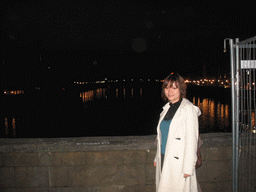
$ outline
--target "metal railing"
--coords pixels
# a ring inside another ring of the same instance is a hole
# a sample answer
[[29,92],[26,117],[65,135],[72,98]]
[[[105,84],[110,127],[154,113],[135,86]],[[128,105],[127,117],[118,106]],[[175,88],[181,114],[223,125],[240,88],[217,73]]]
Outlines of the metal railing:
[[232,128],[233,150],[232,188],[234,192],[241,191],[256,191],[256,143],[256,130],[255,125],[256,103],[255,95],[256,91],[256,36],[240,42],[238,38],[233,43],[233,39],[224,39],[224,52],[226,49],[226,41],[229,40],[230,50],[231,74],[232,107]]

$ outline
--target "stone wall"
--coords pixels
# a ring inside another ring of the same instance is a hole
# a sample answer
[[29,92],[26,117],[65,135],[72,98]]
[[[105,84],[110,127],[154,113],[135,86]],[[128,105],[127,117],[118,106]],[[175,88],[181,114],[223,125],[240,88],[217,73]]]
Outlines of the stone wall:
[[203,159],[203,163],[201,167],[197,169],[197,177],[203,192],[214,192],[218,191],[227,192],[232,192],[232,156],[233,152],[232,147],[232,133],[208,133],[206,134],[201,134],[201,138],[203,139],[204,143],[201,150],[201,154]]
[[[48,192],[63,192],[108,191],[115,192],[124,191],[151,192],[155,191],[155,169],[153,162],[156,150],[153,143],[156,136],[152,135],[150,136],[108,137],[63,138],[45,139],[0,139],[0,191],[7,192],[23,192],[27,191]],[[219,191],[232,191],[231,179],[232,167],[232,135],[229,133],[211,133],[201,135],[204,142],[202,149],[203,165],[198,169],[197,173],[200,184],[203,191],[212,192]]]

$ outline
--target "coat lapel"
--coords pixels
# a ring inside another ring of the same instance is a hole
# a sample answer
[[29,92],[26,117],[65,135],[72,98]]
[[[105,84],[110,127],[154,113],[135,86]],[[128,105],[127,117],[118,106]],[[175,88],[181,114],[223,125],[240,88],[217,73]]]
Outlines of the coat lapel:
[[167,103],[163,106],[163,110],[160,114],[159,123],[158,121],[157,131],[160,132],[160,125],[167,112],[170,107],[169,103]]
[[184,105],[186,102],[186,101],[183,97],[183,99],[180,106],[176,112],[171,122],[168,134],[168,137],[166,145],[166,152],[170,151],[168,150],[169,146],[168,148],[169,145],[170,147],[173,142],[174,136],[177,131],[180,127],[179,121],[180,122],[182,122],[182,118],[185,118],[181,115],[185,113],[182,113],[184,106]]

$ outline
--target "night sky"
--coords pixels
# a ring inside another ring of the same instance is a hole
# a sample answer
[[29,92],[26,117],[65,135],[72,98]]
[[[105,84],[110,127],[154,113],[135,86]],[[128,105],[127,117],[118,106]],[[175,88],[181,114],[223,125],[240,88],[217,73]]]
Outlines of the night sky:
[[41,74],[47,73],[46,69],[50,66],[54,73],[63,79],[67,78],[74,79],[85,79],[90,77],[101,78],[107,77],[111,78],[132,77],[138,78],[145,77],[163,78],[171,72],[176,71],[185,76],[202,76],[204,64],[210,77],[220,73],[229,73],[229,53],[223,54],[223,38],[239,38],[243,40],[255,36],[255,24],[256,14],[255,7],[248,1],[199,1],[195,3],[185,3],[185,1],[163,1],[159,0],[137,1],[124,1],[120,0],[110,1],[65,1],[55,0],[51,1],[41,0],[18,0],[10,1],[4,0],[1,21],[1,50],[4,54],[3,67],[5,82],[29,81]]

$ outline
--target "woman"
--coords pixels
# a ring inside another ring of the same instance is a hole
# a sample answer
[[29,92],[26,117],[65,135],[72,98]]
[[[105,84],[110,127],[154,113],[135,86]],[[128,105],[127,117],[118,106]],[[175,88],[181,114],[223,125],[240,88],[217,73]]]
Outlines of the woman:
[[199,108],[193,105],[190,101],[186,99],[186,85],[183,78],[177,74],[171,73],[164,81],[162,87],[162,98],[167,102],[164,106],[160,116],[159,122],[157,128],[157,152],[154,164],[156,167],[156,192],[198,192],[195,168],[197,158],[198,128],[198,117],[200,114]]

